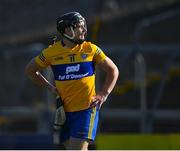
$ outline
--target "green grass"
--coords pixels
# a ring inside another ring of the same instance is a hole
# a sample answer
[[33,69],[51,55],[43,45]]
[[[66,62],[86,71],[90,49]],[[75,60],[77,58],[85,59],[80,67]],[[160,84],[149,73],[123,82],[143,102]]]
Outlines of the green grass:
[[167,150],[171,149],[176,150],[180,149],[180,134],[169,135],[161,134],[152,135],[130,134],[126,135],[116,134],[99,134],[97,137],[96,141],[97,149],[100,150],[116,150],[114,149],[121,150],[129,150],[133,149],[140,150],[163,150]]

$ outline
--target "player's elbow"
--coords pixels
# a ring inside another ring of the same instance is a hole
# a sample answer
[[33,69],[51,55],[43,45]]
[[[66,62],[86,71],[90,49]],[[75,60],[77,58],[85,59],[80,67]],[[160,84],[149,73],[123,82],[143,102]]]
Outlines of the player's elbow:
[[34,72],[30,66],[28,65],[30,64],[28,64],[25,69],[25,73],[27,77],[28,75],[28,77],[32,75]]
[[25,74],[29,77],[30,77],[36,74],[37,70],[31,61],[30,63],[28,63],[25,69]]
[[115,64],[112,69],[112,73],[114,77],[118,77],[119,75],[119,70],[117,66]]
[[111,77],[117,79],[119,75],[119,70],[115,64],[110,67],[106,69],[106,73]]

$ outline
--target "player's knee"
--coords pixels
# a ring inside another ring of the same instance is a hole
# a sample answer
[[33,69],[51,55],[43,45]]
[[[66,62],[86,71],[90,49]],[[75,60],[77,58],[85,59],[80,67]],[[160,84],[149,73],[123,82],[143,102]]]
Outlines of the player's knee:
[[65,149],[68,149],[69,144],[69,140],[66,141],[62,143]]
[[69,142],[67,146],[67,149],[70,150],[87,150],[88,148],[88,143],[89,145],[88,141],[82,139],[76,138],[70,138]]

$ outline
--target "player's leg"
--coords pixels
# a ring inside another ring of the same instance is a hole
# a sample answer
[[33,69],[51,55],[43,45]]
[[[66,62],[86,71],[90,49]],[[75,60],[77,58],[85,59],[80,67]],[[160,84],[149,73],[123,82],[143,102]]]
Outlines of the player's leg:
[[68,146],[69,148],[67,149],[75,149],[86,150],[88,149],[89,141],[93,141],[95,139],[98,122],[99,112],[96,107],[92,107],[94,108],[91,108],[77,112],[74,115],[74,124],[71,130],[71,133]]
[[66,150],[67,149],[69,145],[69,139],[67,140],[61,144],[65,145],[64,146]]
[[64,145],[66,149],[81,149],[86,150],[88,147],[88,141],[92,141],[95,139],[98,121],[98,116],[99,112],[96,108],[89,108],[89,109],[76,112],[72,112],[67,114],[67,120],[61,132],[61,141]]
[[88,148],[88,143],[89,145],[88,141],[84,139],[76,138],[71,137],[68,141],[66,145],[66,149],[69,150],[87,150]]

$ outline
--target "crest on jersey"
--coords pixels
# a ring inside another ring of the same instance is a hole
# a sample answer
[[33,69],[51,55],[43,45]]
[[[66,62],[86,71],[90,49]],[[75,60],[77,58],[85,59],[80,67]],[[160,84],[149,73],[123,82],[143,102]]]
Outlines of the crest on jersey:
[[84,54],[81,54],[82,59],[85,60],[86,59],[88,55],[83,53]]

